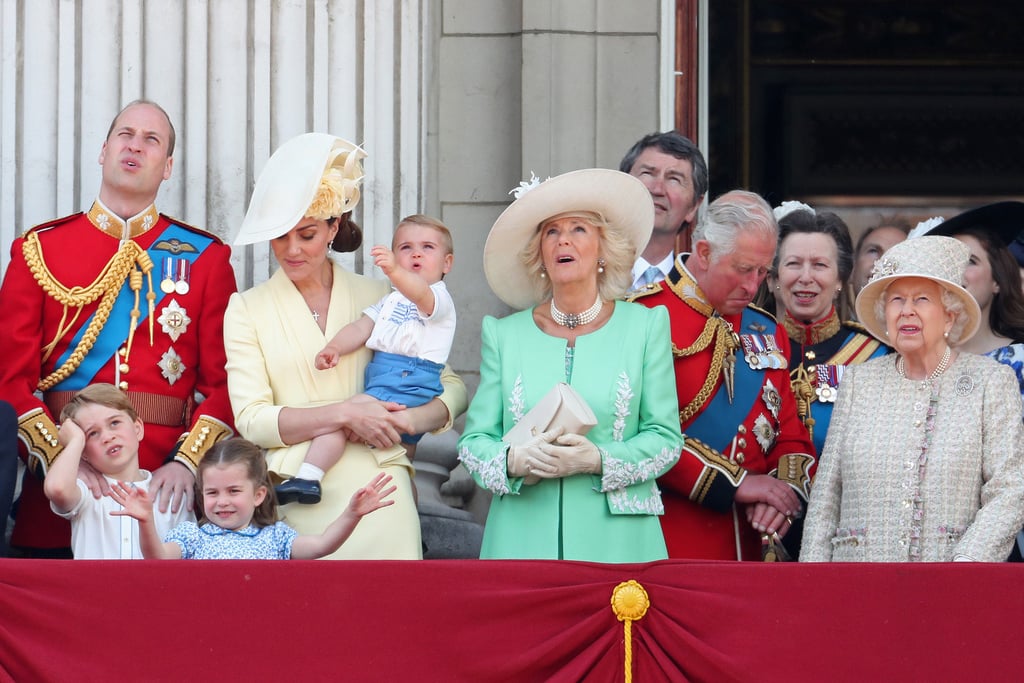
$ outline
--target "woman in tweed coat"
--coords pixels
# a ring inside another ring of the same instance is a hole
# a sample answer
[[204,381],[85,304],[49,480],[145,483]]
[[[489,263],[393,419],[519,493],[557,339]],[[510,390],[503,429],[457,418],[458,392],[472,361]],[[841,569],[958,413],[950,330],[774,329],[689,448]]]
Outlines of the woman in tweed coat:
[[1003,561],[1007,556],[1024,517],[1024,423],[1020,422],[1021,398],[1013,371],[989,358],[955,351],[950,347],[973,336],[981,318],[978,304],[961,284],[970,252],[965,245],[948,237],[926,236],[895,245],[877,262],[870,281],[857,297],[857,316],[875,337],[893,346],[897,353],[849,369],[843,380],[809,502],[801,561]]

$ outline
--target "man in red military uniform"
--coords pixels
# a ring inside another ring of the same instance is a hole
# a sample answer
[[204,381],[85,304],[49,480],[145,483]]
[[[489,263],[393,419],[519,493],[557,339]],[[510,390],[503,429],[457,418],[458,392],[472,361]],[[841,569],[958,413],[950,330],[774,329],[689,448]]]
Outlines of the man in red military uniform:
[[650,307],[664,305],[669,311],[681,425],[686,440],[680,461],[659,480],[665,504],[662,526],[670,557],[681,558],[761,560],[764,550],[774,550],[805,505],[814,463],[813,446],[799,418],[790,385],[788,367],[789,340],[785,332],[770,315],[749,305],[773,261],[778,231],[770,206],[757,194],[733,190],[713,202],[694,235],[693,254],[680,254],[666,280],[642,291],[634,300]]
[[[0,289],[0,309],[5,311],[5,330],[0,339],[0,396],[12,403],[18,415],[18,434],[29,471],[17,507],[12,546],[29,556],[65,556],[70,542],[69,524],[51,511],[40,481],[61,450],[54,418],[74,393],[90,383],[109,382],[125,390],[146,426],[139,454],[142,467],[153,472],[151,487],[161,508],[192,504],[195,467],[209,446],[233,433],[233,419],[227,394],[222,322],[228,298],[237,289],[227,247],[217,237],[159,214],[153,205],[161,183],[171,175],[175,134],[166,112],[153,102],[135,101],[124,108],[113,121],[101,151],[102,181],[98,198],[89,210],[33,228],[13,243],[11,261]],[[109,487],[87,464],[78,473],[97,497]]]

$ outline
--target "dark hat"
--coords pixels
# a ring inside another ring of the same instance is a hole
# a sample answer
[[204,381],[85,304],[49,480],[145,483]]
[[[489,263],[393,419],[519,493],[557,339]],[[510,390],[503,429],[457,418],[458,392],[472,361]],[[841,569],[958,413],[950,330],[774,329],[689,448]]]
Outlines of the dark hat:
[[930,230],[928,234],[950,236],[961,233],[968,229],[985,230],[1001,241],[1004,246],[1008,246],[1016,240],[1024,241],[1024,202],[1014,201],[1004,201],[978,207],[964,212],[945,221]]
[[1020,239],[1016,239],[1008,245],[1008,249],[1013,255],[1017,262],[1019,267],[1024,268],[1024,244]]
[[978,207],[964,212],[941,223],[929,231],[930,235],[952,236],[972,229],[986,232],[1010,250],[1020,267],[1024,267],[1024,202],[1014,201],[1004,201]]

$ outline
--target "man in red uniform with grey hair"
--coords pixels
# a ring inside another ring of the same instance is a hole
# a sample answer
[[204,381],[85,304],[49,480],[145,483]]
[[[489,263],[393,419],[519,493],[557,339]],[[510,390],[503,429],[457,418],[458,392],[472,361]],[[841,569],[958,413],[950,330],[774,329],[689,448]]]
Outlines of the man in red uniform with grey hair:
[[634,297],[637,302],[651,307],[664,305],[669,311],[681,428],[686,442],[679,462],[658,480],[665,504],[662,526],[670,558],[752,560],[777,557],[783,553],[781,540],[804,509],[815,462],[813,445],[799,418],[790,385],[788,366],[789,341],[785,331],[768,313],[749,305],[774,260],[778,229],[770,206],[757,194],[734,190],[713,201],[695,232],[692,253],[678,255],[673,268],[664,281]]

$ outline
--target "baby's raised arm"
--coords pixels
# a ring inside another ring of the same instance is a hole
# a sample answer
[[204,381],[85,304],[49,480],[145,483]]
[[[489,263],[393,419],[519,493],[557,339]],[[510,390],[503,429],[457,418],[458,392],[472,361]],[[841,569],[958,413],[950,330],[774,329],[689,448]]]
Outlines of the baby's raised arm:
[[395,262],[394,253],[384,245],[376,245],[370,250],[376,265],[381,268],[392,284],[399,292],[417,306],[420,311],[428,316],[433,314],[435,302],[433,293],[428,282],[421,276],[404,268]]

